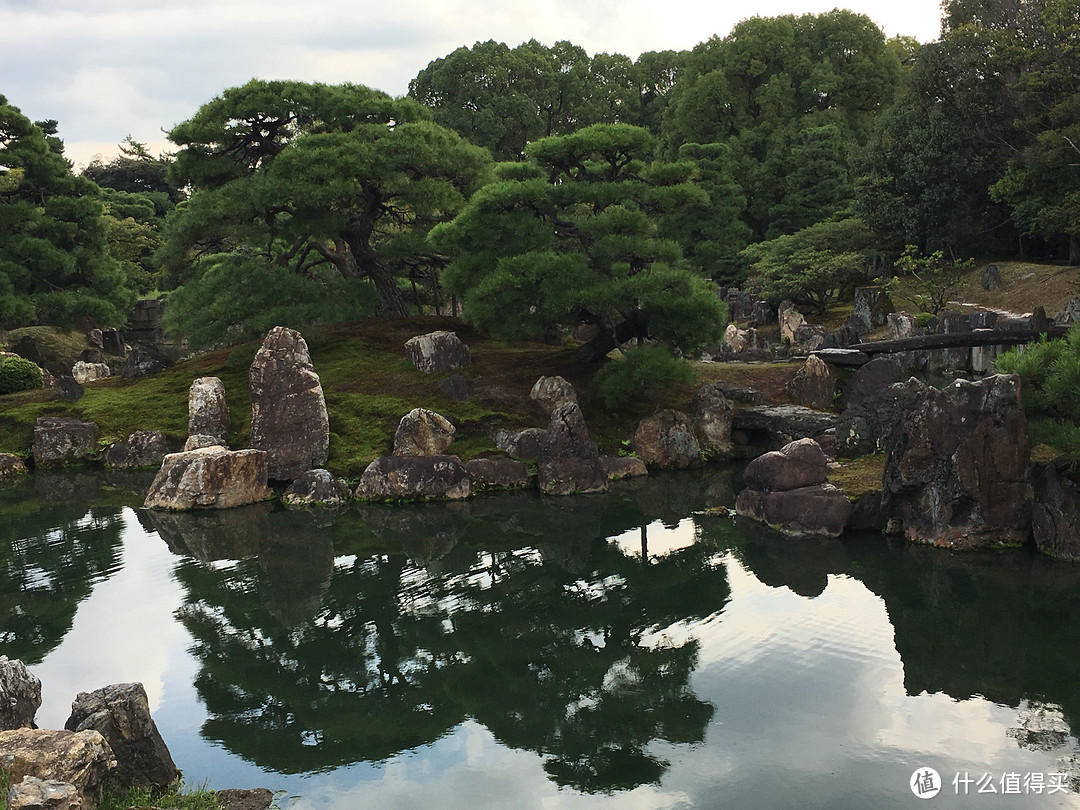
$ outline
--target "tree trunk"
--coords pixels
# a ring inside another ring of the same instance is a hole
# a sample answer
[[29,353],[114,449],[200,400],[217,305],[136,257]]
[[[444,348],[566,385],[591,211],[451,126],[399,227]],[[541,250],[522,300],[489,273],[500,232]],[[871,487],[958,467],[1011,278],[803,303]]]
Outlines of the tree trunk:
[[1080,264],[1080,236],[1076,235],[1069,235],[1069,265],[1075,265]]
[[[405,301],[393,275],[384,265],[369,243],[374,226],[374,214],[368,212],[367,216],[359,217],[350,223],[350,228],[344,236],[356,265],[358,274],[370,278],[378,291],[380,299],[379,314],[388,318],[404,318],[408,315]],[[377,201],[373,200],[367,207],[373,211],[377,209]]]

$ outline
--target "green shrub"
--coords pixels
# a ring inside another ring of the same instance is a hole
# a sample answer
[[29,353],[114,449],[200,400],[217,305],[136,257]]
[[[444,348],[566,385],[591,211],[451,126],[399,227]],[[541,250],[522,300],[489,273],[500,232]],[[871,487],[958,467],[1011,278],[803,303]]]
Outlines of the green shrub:
[[674,385],[692,383],[695,377],[693,369],[683,360],[673,357],[666,348],[656,345],[643,345],[626,350],[624,360],[610,362],[599,370],[594,377],[594,384],[603,397],[607,408],[614,409],[620,402],[655,391],[667,390]]
[[19,357],[5,357],[0,359],[0,395],[13,393],[30,389],[43,387],[43,377],[41,369],[32,361]]

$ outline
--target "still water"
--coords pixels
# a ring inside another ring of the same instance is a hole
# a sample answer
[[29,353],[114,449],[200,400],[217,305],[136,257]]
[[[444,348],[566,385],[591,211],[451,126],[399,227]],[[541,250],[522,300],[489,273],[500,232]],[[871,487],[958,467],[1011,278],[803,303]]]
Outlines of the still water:
[[293,513],[266,505],[196,516],[149,513],[136,507],[149,481],[138,476],[45,474],[0,489],[0,654],[21,658],[44,683],[39,726],[62,727],[76,693],[116,682],[142,681],[158,725],[187,781],[217,788],[263,786],[279,792],[281,808],[883,808],[924,806],[927,768],[940,775],[930,807],[1080,807],[1080,752],[1074,727],[1080,720],[1080,567],[1015,551],[956,555],[866,536],[837,541],[791,540],[702,509],[732,504],[738,483],[733,470],[631,481],[606,495],[543,499],[526,493],[483,496],[464,504],[353,506],[334,512]]

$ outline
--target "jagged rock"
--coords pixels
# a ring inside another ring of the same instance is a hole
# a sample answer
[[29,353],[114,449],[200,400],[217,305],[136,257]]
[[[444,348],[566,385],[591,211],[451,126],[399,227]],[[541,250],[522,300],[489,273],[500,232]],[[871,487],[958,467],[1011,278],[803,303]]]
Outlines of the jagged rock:
[[77,733],[65,730],[18,729],[0,732],[0,766],[9,773],[11,784],[17,784],[27,777],[64,782],[74,786],[82,799],[85,810],[94,810],[101,801],[104,783],[110,770],[116,767],[116,760],[107,742],[98,731],[86,730]]
[[453,443],[456,429],[446,418],[433,411],[416,407],[402,418],[396,431],[393,442],[393,456],[433,456],[444,455]]
[[610,456],[601,456],[601,464],[609,481],[619,480],[624,478],[644,476],[648,474],[647,466],[643,460],[635,456],[616,457]]
[[69,783],[55,780],[42,780],[32,776],[27,776],[19,783],[12,786],[7,796],[7,810],[83,810],[84,804],[75,786]]
[[493,440],[497,448],[516,458],[531,460],[538,457],[545,430],[540,428],[528,428],[518,431],[497,431],[494,435]]
[[853,458],[887,451],[896,440],[901,423],[910,409],[912,400],[919,395],[924,386],[914,377],[903,383],[889,383],[883,373],[882,387],[875,391],[868,390],[852,400],[853,404],[848,407],[839,418],[836,429],[835,452],[839,457]]
[[828,460],[820,445],[812,439],[804,438],[788,444],[780,450],[768,452],[751,461],[746,467],[743,474],[744,482],[748,488],[761,491],[783,491],[797,489],[823,483],[827,480]]
[[704,462],[702,450],[696,438],[693,422],[686,414],[673,410],[663,410],[640,422],[633,438],[633,445],[636,455],[648,465],[654,465],[663,468],[684,469],[702,466]]
[[9,476],[13,476],[27,472],[27,468],[21,459],[13,455],[4,453],[0,453],[0,480]]
[[53,466],[88,458],[95,453],[99,429],[96,424],[68,417],[52,416],[43,416],[36,419],[32,453],[37,466]]
[[215,791],[220,810],[268,810],[273,803],[274,795],[271,791],[265,788],[245,789],[228,789]]
[[252,448],[267,452],[269,478],[277,480],[292,480],[306,470],[320,467],[327,461],[329,446],[329,424],[323,391],[319,376],[314,369],[305,341],[298,331],[278,326],[271,329],[253,360],[249,373],[252,414],[250,443]]
[[736,500],[736,513],[762,522],[786,534],[793,536],[841,536],[852,511],[851,504],[840,490],[829,484],[819,484],[802,488],[777,492],[766,492],[750,489],[742,490]]
[[189,389],[188,400],[188,435],[192,437],[198,435],[215,437],[220,445],[226,445],[231,422],[224,384],[218,377],[202,377],[194,379]]
[[76,382],[82,385],[109,377],[111,373],[108,365],[103,363],[90,363],[80,360],[73,365],[71,373]]
[[56,379],[57,395],[60,399],[72,402],[78,401],[83,395],[84,391],[82,386],[71,375],[62,375]]
[[1031,534],[1032,488],[1028,478],[1029,434],[1020,398],[1020,381],[1015,375],[997,375],[972,383],[960,379],[941,390],[924,386],[914,392],[911,405],[900,422],[897,438],[889,452],[884,475],[882,507],[889,520],[888,532],[905,534],[912,541],[953,548],[1024,543]]
[[911,337],[915,334],[917,327],[917,323],[914,316],[906,312],[895,312],[888,315],[887,320],[889,339],[896,340]]
[[95,348],[91,347],[83,350],[80,354],[79,360],[87,364],[105,364],[105,353],[99,348]]
[[831,367],[818,357],[809,355],[803,367],[795,374],[788,387],[793,400],[800,405],[821,410],[833,407],[836,385],[836,377]]
[[998,266],[994,264],[988,264],[982,270],[980,278],[980,283],[983,289],[988,291],[992,291],[997,289],[1000,283],[1000,275]]
[[325,469],[307,470],[294,480],[282,496],[282,502],[288,506],[305,506],[309,505],[336,506],[343,504],[349,497],[349,489],[346,483]]
[[894,355],[878,355],[854,372],[841,393],[837,403],[843,408],[860,407],[872,400],[882,391],[890,385],[905,381],[907,376],[903,362]]
[[106,776],[106,785],[119,792],[134,787],[147,790],[164,788],[176,782],[180,775],[150,713],[147,695],[141,683],[112,684],[88,693],[79,693],[72,705],[71,713],[65,724],[67,731],[79,733],[92,730],[101,734],[109,744],[118,765]]
[[34,718],[41,703],[41,684],[39,679],[27,670],[26,666],[21,660],[0,656],[0,730],[6,731],[21,728],[34,728]]
[[597,445],[590,440],[580,407],[576,401],[565,401],[553,411],[543,439],[538,457],[539,488],[546,494],[563,495],[606,491],[608,482],[607,476],[601,464]]
[[508,458],[478,458],[465,462],[465,467],[476,489],[519,489],[527,487],[529,483],[529,473],[527,465],[514,459]]
[[172,364],[170,360],[159,347],[151,343],[141,342],[136,344],[126,356],[121,367],[121,377],[130,378],[145,376],[159,372],[167,368]]
[[93,328],[87,331],[86,336],[87,343],[89,347],[99,349],[103,348],[103,333],[101,329],[97,328]]
[[1068,301],[1063,311],[1054,318],[1055,322],[1059,324],[1071,324],[1080,321],[1080,298],[1073,298]]
[[730,454],[732,447],[731,429],[733,408],[729,399],[720,384],[701,383],[694,391],[690,409],[695,434],[702,454],[707,458],[714,458]]
[[439,382],[438,386],[442,392],[446,394],[455,400],[461,402],[469,401],[470,396],[468,383],[464,376],[460,374],[454,374],[448,378]]
[[1051,464],[1037,466],[1034,471],[1034,498],[1032,516],[1032,526],[1035,543],[1040,551],[1057,559],[1080,562],[1080,490],[1075,483],[1064,476]]
[[470,497],[472,493],[472,482],[459,457],[450,455],[429,456],[386,456],[378,458],[365,469],[354,495],[358,500],[424,500],[433,499],[460,500]]
[[166,437],[159,431],[136,431],[124,442],[111,444],[106,452],[105,459],[107,466],[119,469],[132,469],[158,467],[167,453]]
[[767,325],[772,323],[776,323],[777,319],[776,313],[766,301],[758,299],[754,301],[747,316],[748,323],[750,327],[758,327]]
[[560,376],[543,376],[537,380],[530,392],[530,399],[536,403],[549,417],[561,405],[568,402],[577,403],[577,395],[572,385],[566,380]]
[[725,330],[723,338],[723,344],[729,350],[731,354],[740,354],[748,350],[757,348],[757,332],[755,328],[741,329],[734,323],[729,323]]
[[805,319],[802,315],[795,307],[794,303],[788,300],[784,300],[779,306],[778,313],[778,318],[780,329],[781,340],[792,344],[796,343],[796,339],[795,335],[798,329],[806,323]]
[[888,315],[894,311],[893,305],[888,293],[884,288],[875,286],[857,287],[854,292],[854,298],[853,317],[857,319],[864,334],[887,324]]
[[792,346],[797,348],[806,353],[812,352],[817,350],[823,346],[829,333],[822,327],[815,324],[804,323],[795,330],[793,335]]
[[448,331],[437,331],[410,338],[405,344],[406,355],[416,368],[425,373],[450,371],[471,365],[471,357],[468,347],[457,337],[456,333]]
[[215,436],[200,434],[195,434],[188,437],[183,448],[184,452],[210,447],[220,447],[225,448],[226,446],[222,440]]
[[218,445],[165,456],[160,470],[152,483],[144,504],[144,508],[179,510],[232,507],[268,499],[274,495],[267,485],[267,454],[260,450],[230,451]]

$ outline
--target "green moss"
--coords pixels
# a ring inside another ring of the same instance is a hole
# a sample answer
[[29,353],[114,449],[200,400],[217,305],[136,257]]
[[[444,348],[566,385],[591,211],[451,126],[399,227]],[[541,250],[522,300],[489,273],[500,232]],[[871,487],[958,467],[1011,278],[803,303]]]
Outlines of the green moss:
[[134,788],[123,794],[106,793],[98,810],[153,810],[157,808],[164,810],[219,810],[220,805],[216,793],[204,786],[189,788],[182,784],[163,792],[156,793],[146,790]]
[[841,489],[848,498],[853,501],[866,494],[881,491],[886,458],[885,453],[881,453],[849,461],[842,462],[834,468],[830,469],[828,477],[829,482]]
[[38,342],[44,355],[50,357],[78,358],[82,351],[87,348],[86,336],[80,332],[72,331],[66,331],[50,326],[32,326],[12,330],[6,333],[2,343],[9,348],[13,346],[24,337],[31,337]]

